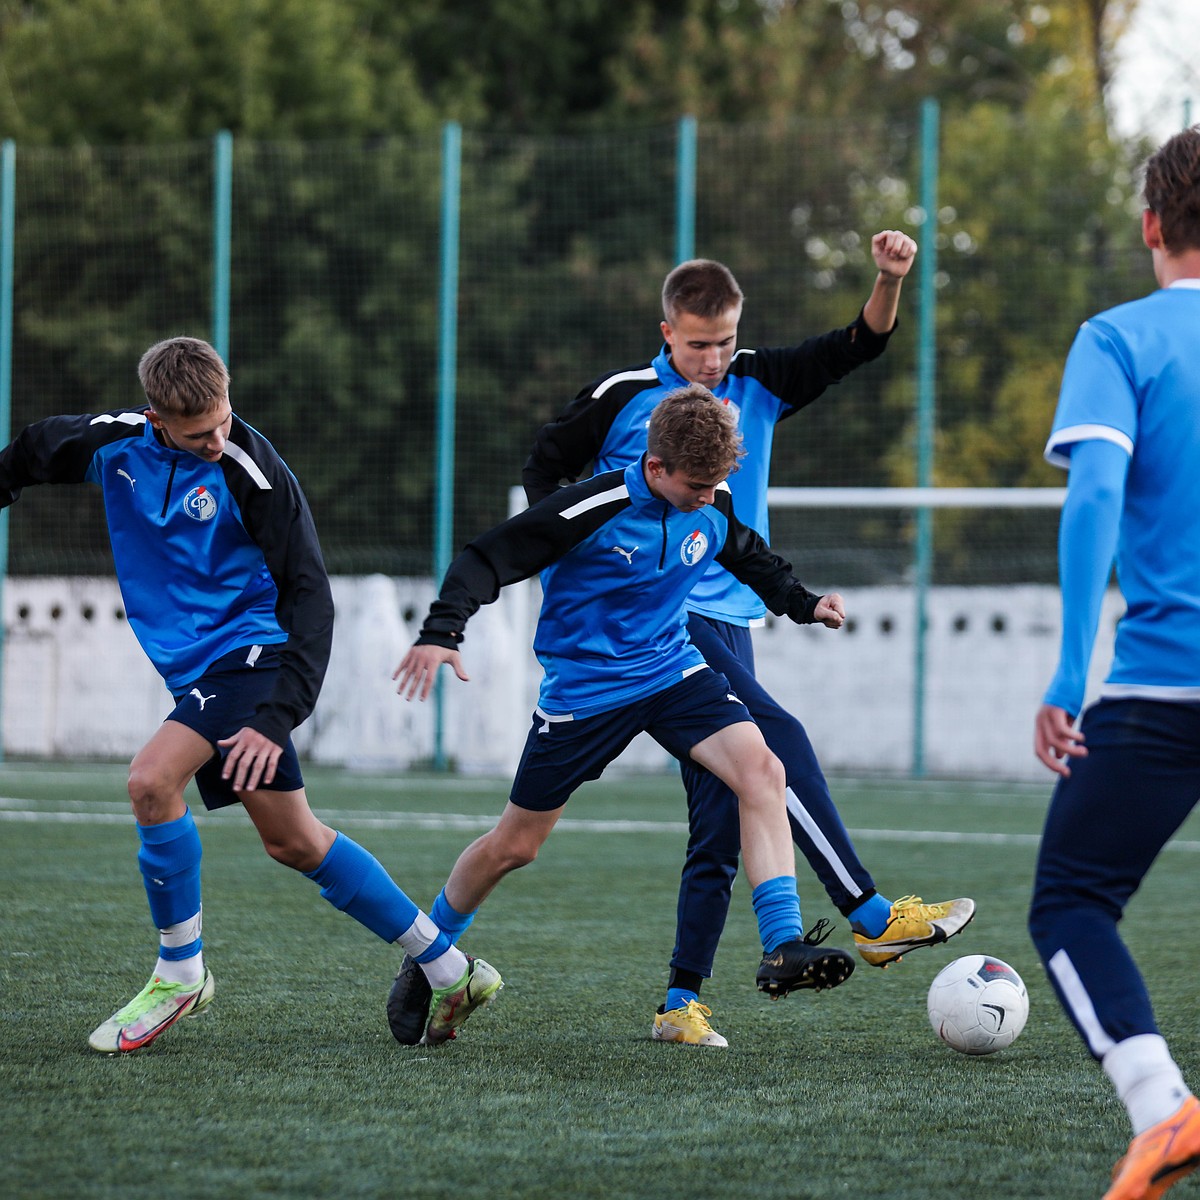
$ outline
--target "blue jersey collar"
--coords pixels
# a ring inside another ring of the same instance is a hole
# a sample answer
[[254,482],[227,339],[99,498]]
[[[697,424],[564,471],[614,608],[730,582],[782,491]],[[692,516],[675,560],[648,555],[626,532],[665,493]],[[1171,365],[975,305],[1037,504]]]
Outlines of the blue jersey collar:
[[[691,386],[691,382],[678,373],[672,364],[670,346],[664,343],[658,354],[652,361],[652,366],[659,378],[663,386],[669,390]],[[714,396],[723,397],[725,393],[729,374],[728,369],[716,387],[709,389]]]
[[624,475],[624,482],[632,504],[640,509],[667,504],[652,493],[645,478],[644,469],[645,453],[639,459],[625,468]]

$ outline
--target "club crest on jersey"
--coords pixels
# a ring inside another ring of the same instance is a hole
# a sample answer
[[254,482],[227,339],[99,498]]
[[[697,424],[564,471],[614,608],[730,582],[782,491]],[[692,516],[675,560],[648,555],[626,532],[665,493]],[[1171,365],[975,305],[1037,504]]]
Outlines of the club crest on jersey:
[[681,559],[686,565],[691,566],[703,559],[707,551],[709,543],[706,535],[701,530],[695,530],[685,539],[681,547]]
[[217,512],[217,501],[215,495],[205,485],[200,485],[189,492],[182,501],[184,511],[195,520],[203,522],[213,519]]

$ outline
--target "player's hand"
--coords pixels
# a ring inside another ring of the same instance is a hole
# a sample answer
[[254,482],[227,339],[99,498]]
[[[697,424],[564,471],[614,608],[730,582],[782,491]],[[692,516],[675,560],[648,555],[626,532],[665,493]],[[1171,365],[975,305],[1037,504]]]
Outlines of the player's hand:
[[917,243],[908,235],[896,230],[885,230],[873,236],[871,245],[872,255],[878,269],[882,274],[895,278],[903,278],[909,273],[917,251]]
[[814,623],[820,623],[832,629],[837,629],[841,627],[846,619],[846,615],[843,597],[838,592],[822,596],[818,601],[813,612]]
[[1035,721],[1034,747],[1036,755],[1041,762],[1052,771],[1064,777],[1070,777],[1069,758],[1085,757],[1088,752],[1084,744],[1084,733],[1075,727],[1072,716],[1060,707],[1052,705],[1042,705],[1038,712]]
[[274,781],[276,766],[283,751],[282,747],[258,731],[244,726],[236,734],[217,743],[219,747],[228,749],[222,770],[222,778],[231,782],[234,791],[256,791],[260,785],[269,785]]
[[398,682],[397,693],[411,701],[415,696],[422,701],[426,700],[431,690],[439,666],[445,663],[450,664],[460,680],[469,681],[469,677],[463,668],[459,651],[434,645],[412,645],[392,676]]

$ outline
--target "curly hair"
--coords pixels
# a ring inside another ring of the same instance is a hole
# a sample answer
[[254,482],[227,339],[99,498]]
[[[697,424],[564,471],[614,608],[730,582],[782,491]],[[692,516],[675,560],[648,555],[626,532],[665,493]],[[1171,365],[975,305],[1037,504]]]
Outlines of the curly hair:
[[668,393],[654,408],[649,422],[647,447],[650,454],[661,459],[668,472],[680,471],[694,479],[707,482],[719,481],[738,468],[738,461],[745,453],[734,410],[701,385],[694,384]]
[[156,343],[143,354],[138,367],[139,379],[152,408],[165,416],[190,418],[205,414],[217,408],[226,397],[229,385],[229,374],[224,362],[213,347],[201,339],[179,336]]
[[1144,194],[1146,206],[1159,217],[1163,244],[1169,254],[1177,254],[1183,251],[1200,249],[1200,123],[1182,131],[1165,142],[1147,161],[1144,168]]
[[662,291],[662,303],[664,318],[671,325],[684,313],[707,320],[721,317],[730,309],[743,303],[743,294],[731,271],[721,263],[706,259],[692,259],[679,264],[666,277]]

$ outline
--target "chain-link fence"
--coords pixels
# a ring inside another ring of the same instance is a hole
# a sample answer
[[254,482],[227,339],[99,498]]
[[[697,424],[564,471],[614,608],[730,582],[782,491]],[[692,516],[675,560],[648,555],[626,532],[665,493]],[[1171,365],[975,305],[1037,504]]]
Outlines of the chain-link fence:
[[[937,211],[927,224],[919,207],[920,145],[916,120],[698,127],[695,181],[695,253],[729,263],[747,295],[740,344],[783,345],[852,320],[872,287],[871,234],[886,227],[910,230],[938,255],[935,483],[1001,486],[1062,483],[1040,460],[1063,360],[1076,326],[1092,312],[1154,286],[1137,235],[1133,151],[1084,126],[1044,125],[976,113],[942,128]],[[356,142],[234,144],[229,349],[234,409],[273,440],[309,493],[332,572],[428,575],[434,555],[442,142],[436,137]],[[600,372],[648,361],[659,348],[659,290],[677,249],[677,127],[668,125],[568,137],[463,136],[459,223],[455,545],[503,517],[536,429]],[[150,342],[178,333],[211,336],[214,170],[210,144],[154,148],[17,150],[12,428],[59,411],[95,411],[140,403],[135,363]],[[771,481],[778,485],[873,486],[914,483],[916,273],[902,298],[901,327],[887,353],[781,429]],[[97,494],[83,487],[26,494],[10,527],[11,574],[101,574],[111,569]],[[1053,527],[1017,528],[1010,516],[982,513],[939,522],[936,578],[947,583],[1052,578]],[[884,527],[876,515],[869,529],[850,521],[836,536],[850,547],[880,542],[867,578],[907,562],[905,527]],[[802,563],[808,530],[781,526],[775,542]]]

